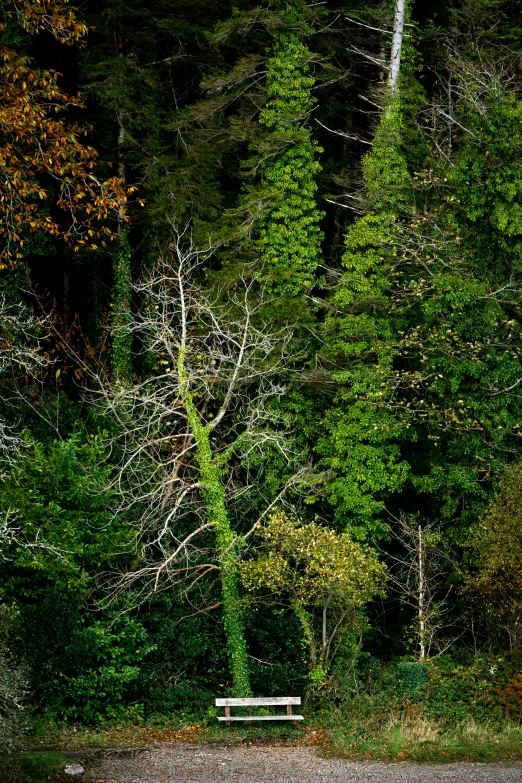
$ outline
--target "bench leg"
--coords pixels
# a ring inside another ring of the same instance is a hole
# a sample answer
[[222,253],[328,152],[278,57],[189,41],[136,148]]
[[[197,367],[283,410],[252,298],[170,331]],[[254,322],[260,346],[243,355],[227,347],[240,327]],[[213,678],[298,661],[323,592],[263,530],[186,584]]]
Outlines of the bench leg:
[[[230,708],[229,706],[225,706],[225,716],[228,718],[230,718]],[[230,726],[230,720],[225,721],[225,723],[226,726]]]
[[[292,706],[293,705],[287,705],[287,714],[288,716],[292,716],[293,715]],[[297,721],[293,720],[292,721],[292,725],[297,725]]]

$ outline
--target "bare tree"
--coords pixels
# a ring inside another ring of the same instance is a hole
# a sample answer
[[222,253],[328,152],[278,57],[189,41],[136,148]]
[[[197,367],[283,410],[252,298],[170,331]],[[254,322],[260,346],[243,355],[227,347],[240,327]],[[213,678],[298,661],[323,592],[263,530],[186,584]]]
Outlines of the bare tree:
[[174,232],[168,257],[161,257],[148,279],[136,285],[136,294],[144,306],[129,326],[153,368],[142,380],[133,383],[100,378],[104,407],[120,429],[112,444],[121,456],[115,483],[121,499],[119,510],[138,523],[139,565],[119,575],[111,590],[126,591],[131,585],[143,595],[180,583],[184,594],[213,572],[220,574],[224,623],[235,694],[244,696],[250,690],[242,611],[238,588],[237,565],[243,538],[231,525],[231,508],[250,488],[250,467],[276,449],[288,463],[290,479],[268,506],[272,506],[302,474],[291,466],[298,460],[269,403],[283,394],[284,388],[273,379],[282,367],[290,330],[272,334],[262,325],[258,292],[254,295],[254,283],[238,285],[229,296],[205,296],[201,264],[205,255],[193,247],[188,231]]
[[444,63],[444,70],[438,73],[434,72],[438,87],[431,99],[430,105],[421,113],[419,127],[429,132],[431,140],[443,161],[454,166],[452,137],[457,130],[478,143],[482,140],[476,122],[473,131],[469,126],[470,112],[478,116],[486,116],[490,110],[491,102],[506,99],[518,91],[518,55],[508,49],[496,52],[495,58],[478,49],[472,60],[464,56],[460,48],[460,41],[450,42],[446,45],[447,57]]
[[437,523],[423,520],[417,515],[411,516],[401,515],[392,519],[390,533],[400,547],[397,554],[387,553],[385,558],[389,565],[388,576],[388,584],[390,591],[399,595],[402,601],[415,612],[414,631],[417,642],[418,657],[421,662],[429,657],[435,648],[438,652],[447,647],[440,637],[440,632],[451,624],[448,618],[450,609],[448,598],[453,586],[448,583],[448,575],[454,565],[454,561],[447,549],[442,547],[440,531]]

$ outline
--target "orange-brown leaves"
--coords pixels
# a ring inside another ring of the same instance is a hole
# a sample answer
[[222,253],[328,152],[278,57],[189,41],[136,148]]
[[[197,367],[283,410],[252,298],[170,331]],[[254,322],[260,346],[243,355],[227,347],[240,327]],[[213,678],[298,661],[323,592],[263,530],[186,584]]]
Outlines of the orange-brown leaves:
[[[98,242],[111,233],[105,222],[113,213],[123,214],[128,191],[116,176],[103,181],[95,175],[96,151],[80,139],[86,133],[78,125],[67,122],[64,115],[66,109],[82,107],[82,98],[69,96],[59,88],[57,72],[41,71],[34,68],[31,60],[4,46],[0,46],[0,77],[2,84],[0,103],[0,234],[3,247],[0,253],[0,268],[22,256],[25,236],[32,231],[63,238],[77,249],[82,246],[95,249]],[[13,10],[6,12],[4,22],[9,14],[15,14],[21,26],[32,34],[46,29],[60,41],[70,44],[86,33],[86,27],[75,19],[73,9],[66,8],[66,0],[48,3],[37,0],[24,0]],[[63,221],[51,217],[42,208],[44,200],[51,198],[51,189],[57,193],[56,203],[65,212]],[[48,186],[49,179],[54,182],[53,190]]]
[[522,675],[518,674],[515,674],[504,689],[496,689],[496,693],[500,698],[503,706],[508,716],[515,717],[519,722],[522,722]]

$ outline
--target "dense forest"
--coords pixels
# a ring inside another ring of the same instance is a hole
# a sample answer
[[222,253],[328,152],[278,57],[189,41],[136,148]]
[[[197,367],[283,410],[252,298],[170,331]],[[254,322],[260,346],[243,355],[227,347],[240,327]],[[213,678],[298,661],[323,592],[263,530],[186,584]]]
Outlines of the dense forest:
[[0,741],[8,746],[28,719],[47,723],[137,723],[173,717],[215,721],[214,696],[306,695],[306,709],[375,716],[408,709],[441,722],[521,720],[522,712],[522,194],[522,10],[515,0],[328,0],[307,5],[301,0],[191,0],[82,0],[4,0],[1,11],[0,294]]

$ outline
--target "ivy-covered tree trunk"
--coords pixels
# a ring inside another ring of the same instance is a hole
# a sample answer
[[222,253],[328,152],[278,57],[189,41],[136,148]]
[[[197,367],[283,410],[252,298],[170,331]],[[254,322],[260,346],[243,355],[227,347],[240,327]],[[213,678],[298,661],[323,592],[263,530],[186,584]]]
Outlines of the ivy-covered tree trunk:
[[[112,367],[115,377],[121,381],[129,380],[132,375],[132,333],[129,328],[132,318],[131,307],[132,297],[131,258],[131,251],[125,219],[125,205],[122,200],[118,214],[118,230],[117,245],[113,257],[113,272],[114,276],[113,287],[113,323],[112,334],[113,338]],[[118,139],[118,174],[122,183],[126,182],[126,169],[123,157],[123,146],[125,135],[122,112],[118,111],[119,130]]]
[[113,255],[113,270],[114,274],[113,287],[112,316],[112,335],[113,339],[112,358],[112,367],[115,377],[122,381],[130,378],[132,374],[132,333],[129,328],[132,319],[131,306],[133,288],[132,284],[130,263],[131,259],[131,250],[125,224],[121,224],[120,229],[120,236],[116,239],[117,245]]
[[382,511],[384,498],[400,490],[409,476],[410,466],[402,456],[400,442],[405,436],[405,424],[395,410],[385,404],[386,379],[392,376],[398,350],[395,315],[390,306],[390,290],[397,272],[398,225],[407,213],[411,196],[411,178],[402,151],[403,115],[399,77],[405,8],[405,0],[397,0],[395,7],[395,31],[390,58],[390,74],[382,112],[375,133],[371,149],[363,159],[364,197],[360,204],[362,215],[349,225],[345,240],[346,249],[342,259],[343,272],[333,298],[334,306],[326,320],[327,348],[337,367],[338,396],[332,410],[326,413],[324,428],[330,435],[320,443],[320,450],[338,475],[331,485],[331,496],[342,519],[362,536],[380,536],[384,530],[378,517]]
[[227,643],[227,652],[232,679],[234,696],[249,696],[251,692],[243,613],[239,594],[237,538],[231,528],[225,504],[225,493],[220,477],[220,471],[211,456],[208,432],[198,432],[197,459],[199,463],[208,515],[208,520],[215,526],[219,563],[221,570],[221,577],[223,608],[223,622]]
[[[248,660],[244,629],[244,618],[239,594],[237,538],[231,528],[226,508],[224,488],[220,476],[220,466],[216,464],[212,457],[208,429],[193,421],[197,444],[196,457],[200,468],[208,519],[214,525],[218,555],[218,560],[221,571],[223,614],[223,619],[230,670],[232,675],[234,696],[243,697],[251,694]],[[192,417],[189,411],[189,422]]]
[[234,697],[243,697],[251,695],[248,660],[244,630],[244,617],[239,594],[238,555],[237,538],[232,531],[226,508],[226,496],[221,476],[222,468],[213,454],[210,441],[211,431],[209,427],[202,423],[190,392],[185,363],[185,347],[186,334],[184,326],[182,341],[178,356],[178,372],[181,394],[186,410],[188,428],[196,446],[196,460],[198,464],[208,522],[214,527],[221,575],[222,589],[223,619],[230,670],[232,675]]

